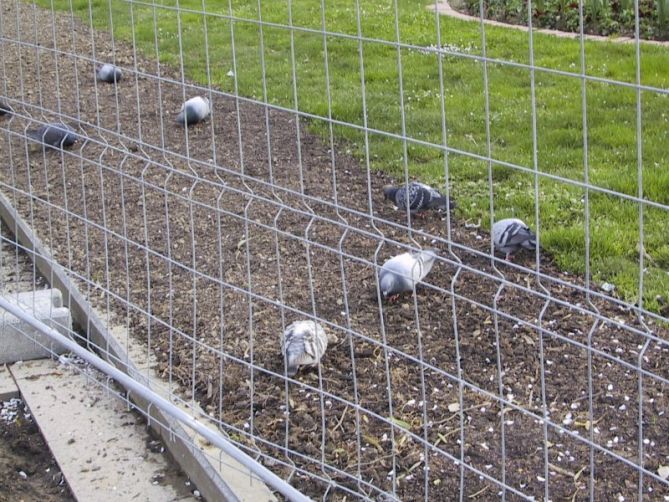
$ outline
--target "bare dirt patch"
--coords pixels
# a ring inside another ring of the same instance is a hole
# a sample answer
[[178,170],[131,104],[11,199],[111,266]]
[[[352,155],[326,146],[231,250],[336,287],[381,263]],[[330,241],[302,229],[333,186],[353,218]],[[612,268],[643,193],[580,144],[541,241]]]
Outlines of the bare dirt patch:
[[5,502],[28,501],[37,500],[45,502],[65,502],[74,501],[66,482],[60,471],[27,407],[20,399],[0,403],[0,501]]
[[[381,188],[389,180],[380,173],[371,173],[337,147],[333,170],[329,148],[292,115],[219,95],[213,96],[213,119],[185,133],[172,122],[182,100],[197,93],[181,85],[179,73],[148,59],[133,59],[132,49],[116,42],[118,63],[140,69],[116,87],[96,85],[90,57],[111,58],[109,36],[91,31],[70,18],[3,6],[5,16],[30,30],[34,18],[55,32],[60,54],[54,55],[51,35],[35,41],[43,50],[7,42],[3,55],[10,95],[27,103],[16,118],[1,123],[0,145],[11,162],[2,169],[2,188],[95,304],[125,325],[157,355],[163,375],[184,386],[217,419],[233,440],[299,468],[291,481],[308,495],[344,497],[344,488],[373,498],[394,490],[398,498],[447,500],[462,488],[466,496],[491,497],[501,489],[485,477],[501,480],[517,492],[542,498],[546,482],[552,499],[587,498],[591,473],[596,499],[635,498],[640,475],[627,462],[638,463],[641,448],[644,466],[654,472],[666,459],[668,358],[667,331],[602,297],[587,298],[579,289],[583,281],[560,271],[543,255],[540,272],[560,280],[550,280],[506,265],[500,266],[507,282],[504,289],[489,259],[469,251],[489,252],[488,235],[453,218],[450,223],[452,249],[447,240],[447,221],[437,213],[415,223],[417,241],[440,249],[443,257],[416,298],[381,306],[376,298],[374,265],[399,252],[395,243],[411,243],[403,214],[384,203]],[[314,313],[338,333],[340,342],[329,348],[320,371],[298,373],[299,384],[285,383],[278,339],[283,325],[303,316],[297,312]],[[87,139],[68,153],[50,152],[28,155],[23,135],[30,118],[53,119],[38,109],[61,110]],[[644,492],[669,495],[666,483],[644,477]],[[568,432],[540,423],[544,402],[551,420]],[[268,464],[287,477],[293,469],[275,461]],[[590,468],[590,449],[580,438],[594,440],[593,473]],[[641,406],[644,429],[642,449],[638,443]],[[649,332],[660,338],[644,347]],[[4,37],[16,37],[9,22]],[[342,487],[328,488],[330,478]],[[591,396],[593,424],[588,422]]]

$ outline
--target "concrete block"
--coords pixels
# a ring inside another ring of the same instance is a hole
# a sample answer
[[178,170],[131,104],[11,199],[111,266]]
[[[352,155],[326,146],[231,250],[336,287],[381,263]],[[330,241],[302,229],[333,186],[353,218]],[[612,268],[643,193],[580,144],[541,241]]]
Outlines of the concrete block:
[[[0,316],[0,364],[48,357],[54,353],[63,353],[63,348],[48,337],[7,312],[1,311]],[[47,289],[16,294],[4,295],[5,299],[21,307],[30,315],[54,328],[62,334],[69,336],[72,325],[72,318],[68,308],[63,307],[62,294],[58,289]]]

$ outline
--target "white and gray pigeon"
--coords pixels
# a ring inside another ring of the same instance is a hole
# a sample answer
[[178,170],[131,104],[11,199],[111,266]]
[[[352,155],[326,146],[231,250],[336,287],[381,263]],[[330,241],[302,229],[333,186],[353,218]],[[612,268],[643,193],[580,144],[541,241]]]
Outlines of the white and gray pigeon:
[[65,124],[61,123],[51,123],[42,126],[35,130],[28,131],[27,136],[41,144],[45,147],[58,148],[63,148],[72,146],[79,138],[79,137],[72,128]]
[[435,249],[424,249],[426,250],[411,253],[407,252],[394,257],[386,261],[383,265],[379,274],[380,287],[384,298],[393,298],[404,292],[413,291],[417,283],[425,278],[432,268],[438,253]]
[[400,209],[405,209],[407,204],[407,193],[409,201],[409,209],[412,214],[429,209],[446,210],[447,208],[452,209],[456,206],[452,200],[447,201],[446,197],[438,191],[428,185],[418,182],[410,182],[408,188],[405,186],[399,188],[388,185],[384,187],[384,197],[390,200]]
[[121,69],[109,63],[105,63],[97,70],[96,77],[99,81],[110,83],[115,83],[119,82],[122,78],[122,73]]
[[288,376],[294,376],[301,366],[316,366],[323,356],[327,348],[329,342],[333,343],[337,341],[337,337],[331,333],[326,333],[322,326],[314,321],[308,320],[294,322],[287,327],[281,338],[281,348],[286,360],[287,366],[286,370]]
[[206,119],[210,114],[210,103],[208,98],[197,96],[186,101],[182,106],[178,115],[177,114],[176,122],[181,125],[194,125]]
[[492,236],[495,249],[506,254],[506,260],[510,260],[512,255],[522,249],[532,250],[536,249],[536,236],[522,220],[515,218],[507,218],[495,222],[492,228]]

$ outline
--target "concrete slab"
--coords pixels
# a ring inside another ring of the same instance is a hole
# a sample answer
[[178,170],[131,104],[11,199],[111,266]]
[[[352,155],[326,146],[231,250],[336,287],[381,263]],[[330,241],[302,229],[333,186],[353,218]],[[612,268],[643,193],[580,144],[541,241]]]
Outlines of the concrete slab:
[[19,397],[19,391],[10,373],[5,365],[0,365],[0,402],[7,401],[13,398]]
[[[32,327],[7,312],[1,311],[0,319],[0,364],[48,357],[54,353],[63,353],[62,347]],[[13,294],[6,294],[2,296],[10,302],[23,308],[28,314],[53,327],[68,337],[73,323],[69,309],[64,307],[61,293],[57,288],[33,291]]]
[[128,411],[121,401],[79,372],[63,366],[52,360],[41,360],[12,365],[9,369],[77,500],[82,501],[117,501],[121,500],[152,501],[194,500],[187,487],[165,484],[165,473],[171,469],[162,455],[147,450],[149,438],[144,424],[140,423],[136,414]]

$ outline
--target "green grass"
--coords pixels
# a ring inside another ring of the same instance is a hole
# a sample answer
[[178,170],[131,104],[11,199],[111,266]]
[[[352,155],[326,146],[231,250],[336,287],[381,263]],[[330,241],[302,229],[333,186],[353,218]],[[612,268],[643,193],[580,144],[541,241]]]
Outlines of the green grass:
[[[411,174],[430,182],[444,182],[445,160],[442,149],[442,119],[437,55],[395,48],[376,41],[363,41],[368,127],[394,134],[402,133],[398,64],[401,57],[406,132],[409,137],[435,144],[429,147],[409,142],[407,161]],[[297,94],[293,95],[290,29],[265,25],[264,35],[267,95],[263,97],[259,26],[239,19],[233,24],[237,66],[237,81],[240,94],[287,107],[327,117],[323,35],[294,30]],[[489,223],[488,164],[468,154],[486,155],[486,142],[483,64],[463,57],[448,56],[443,59],[444,95],[449,146],[462,152],[448,155],[449,176],[460,217]],[[204,16],[164,8],[176,6],[228,15],[228,2],[207,0],[163,0],[154,8],[119,1],[91,0],[95,28],[111,31],[110,12],[116,38],[131,40],[134,25],[137,48],[146,55],[180,68],[179,21],[185,77],[206,83]],[[635,89],[590,81],[586,83],[587,101],[589,183],[629,195],[638,195],[636,116],[637,95]],[[581,79],[539,71],[535,72],[537,170],[581,182],[585,181],[583,144]],[[626,299],[637,302],[639,278],[639,205],[607,194],[590,191],[591,266],[595,280],[612,282]],[[531,71],[491,62],[488,66],[492,158],[533,168]],[[585,270],[584,191],[565,182],[538,177],[542,243],[564,269],[581,274]],[[651,91],[641,92],[642,117],[643,191],[645,199],[669,205],[669,164],[664,141],[669,133],[669,98]],[[333,118],[353,124],[364,125],[358,41],[329,35],[327,43]],[[644,212],[645,249],[648,256],[644,281],[645,306],[656,309],[655,296],[669,293],[669,212],[647,207]],[[502,166],[492,167],[496,218],[516,215],[534,226],[534,175]],[[586,42],[586,74],[631,83],[635,83],[635,48],[631,45]],[[206,17],[212,83],[227,91],[233,91],[230,21],[211,15]],[[427,1],[398,0],[400,40],[425,47],[437,43],[436,17],[422,7]],[[535,65],[570,72],[580,72],[580,46],[577,41],[536,34],[534,40]],[[488,57],[525,64],[530,63],[528,34],[511,29],[490,27],[486,31]],[[394,5],[391,0],[364,0],[361,27],[363,36],[391,42],[396,40]],[[482,42],[479,24],[441,17],[441,42],[464,54],[481,55]],[[402,141],[372,133],[369,140],[371,166],[400,176],[405,162]],[[641,79],[644,86],[669,87],[669,49],[644,44],[641,48]],[[327,31],[357,36],[355,0],[327,0],[325,14]],[[320,1],[292,0],[292,25],[321,30]],[[287,25],[290,16],[287,1],[262,2],[262,20]],[[364,136],[357,129],[336,126],[336,137],[347,140],[353,153],[364,159]],[[233,0],[233,16],[257,21],[259,14],[256,0]],[[90,0],[54,2],[55,8],[71,9],[88,23]],[[327,135],[327,122],[313,119],[309,126],[316,134]],[[158,48],[153,41],[156,28],[158,32]],[[50,0],[37,1],[50,8]]]

